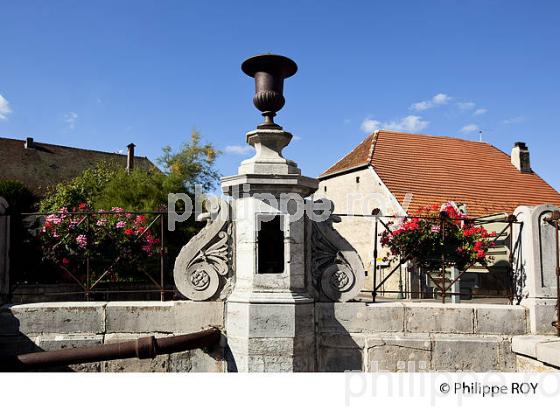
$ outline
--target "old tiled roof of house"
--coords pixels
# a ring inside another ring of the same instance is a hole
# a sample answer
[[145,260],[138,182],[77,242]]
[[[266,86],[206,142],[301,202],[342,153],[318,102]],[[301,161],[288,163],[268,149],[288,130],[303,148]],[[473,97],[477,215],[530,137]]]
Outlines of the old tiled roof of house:
[[392,131],[380,130],[370,135],[352,151],[322,174],[319,179],[325,179],[340,173],[371,165],[384,183],[402,205],[406,193],[413,193],[412,202],[409,207],[409,213],[414,213],[426,205],[437,204],[450,200],[467,204],[468,213],[474,216],[490,215],[504,212],[511,213],[518,205],[534,205],[548,203],[560,206],[560,194],[534,172],[525,173],[518,170],[511,164],[510,156],[488,143],[463,140],[458,138],[411,134]]
[[[71,147],[49,144],[33,141],[31,148],[26,148],[24,140],[5,138],[0,138],[0,180],[17,180],[21,182],[38,195],[44,194],[47,188],[60,182],[74,178],[87,168],[94,167],[96,163],[103,161],[125,167],[126,165],[127,155]],[[150,169],[155,166],[148,158],[134,156],[134,166],[143,169]]]

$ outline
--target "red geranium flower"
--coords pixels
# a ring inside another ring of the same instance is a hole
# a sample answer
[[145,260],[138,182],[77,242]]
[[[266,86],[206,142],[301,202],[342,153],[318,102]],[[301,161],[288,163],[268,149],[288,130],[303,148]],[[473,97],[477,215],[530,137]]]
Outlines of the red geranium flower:
[[130,228],[126,229],[125,228],[124,233],[125,235],[129,236],[134,234],[134,230]]

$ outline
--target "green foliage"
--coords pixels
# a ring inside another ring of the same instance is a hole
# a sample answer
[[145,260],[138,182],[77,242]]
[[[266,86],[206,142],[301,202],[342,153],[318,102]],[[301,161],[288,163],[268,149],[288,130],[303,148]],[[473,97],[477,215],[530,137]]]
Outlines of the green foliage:
[[48,191],[46,196],[40,201],[40,208],[41,212],[54,212],[64,207],[71,209],[77,208],[81,203],[92,204],[106,186],[114,177],[118,172],[118,167],[114,164],[103,162],[98,162],[94,168],[85,170],[80,175],[69,181],[59,183]]
[[29,212],[34,209],[37,199],[35,196],[25,185],[18,181],[10,180],[0,180],[0,196],[7,200],[9,206],[8,211],[10,213]]
[[162,207],[167,201],[167,191],[165,187],[166,176],[155,170],[145,171],[147,170],[136,169],[129,173],[123,169],[119,169],[113,173],[111,178],[94,198],[92,204],[95,209],[109,209],[113,207],[120,207],[130,211],[156,210]]
[[171,147],[167,146],[163,148],[163,155],[156,161],[162,166],[167,177],[165,181],[165,187],[168,192],[181,192],[194,193],[194,185],[201,185],[204,192],[213,189],[219,177],[218,173],[213,167],[217,156],[221,154],[209,143],[201,145],[200,140],[200,135],[197,131],[193,131],[191,135],[191,141],[185,143],[177,153],[173,153]]
[[80,175],[70,181],[61,183],[52,189],[40,203],[41,212],[55,212],[64,207],[71,210],[84,203],[94,209],[109,209],[113,207],[120,207],[130,211],[147,211],[160,209],[166,205],[168,193],[186,193],[190,195],[194,195],[194,185],[202,185],[202,191],[207,191],[213,189],[219,177],[214,165],[218,153],[211,144],[201,144],[199,132],[193,131],[190,141],[185,143],[178,152],[173,152],[170,147],[164,147],[162,156],[158,159],[158,163],[163,167],[163,173],[155,168],[147,170],[135,168],[130,174],[124,169],[113,164],[102,162],[97,164],[95,168],[86,170]]

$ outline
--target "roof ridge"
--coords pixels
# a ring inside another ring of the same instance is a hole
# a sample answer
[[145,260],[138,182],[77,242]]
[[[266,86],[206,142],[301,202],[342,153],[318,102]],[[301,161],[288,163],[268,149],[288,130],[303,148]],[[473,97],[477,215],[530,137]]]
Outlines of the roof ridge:
[[[74,150],[105,154],[121,156],[121,157],[125,157],[128,155],[113,152],[98,150],[86,148],[82,148],[64,145],[55,144],[47,143],[35,140],[34,139],[33,143],[42,146],[47,146],[63,148]],[[0,140],[9,140],[11,141],[24,143],[27,141],[18,139],[5,137],[0,137]],[[147,156],[141,156],[135,155],[134,158],[144,158],[148,159]]]
[[[370,138],[374,136],[377,132],[378,131],[375,132],[367,135],[359,144],[355,145],[353,149],[352,149],[337,160],[337,162],[330,167],[320,175],[320,177],[329,175],[331,174],[330,170],[334,168],[342,161],[347,157],[354,152],[360,147]],[[369,163],[369,159],[365,161],[364,160],[363,164],[359,164],[357,165],[361,165]],[[333,171],[336,172],[338,171]]]
[[381,129],[376,132],[394,134],[398,134],[403,135],[423,137],[438,138],[452,139],[464,142],[479,144],[483,144],[493,146],[493,145],[485,141],[467,140],[469,139],[460,138],[455,136],[443,135],[423,134],[392,130]]

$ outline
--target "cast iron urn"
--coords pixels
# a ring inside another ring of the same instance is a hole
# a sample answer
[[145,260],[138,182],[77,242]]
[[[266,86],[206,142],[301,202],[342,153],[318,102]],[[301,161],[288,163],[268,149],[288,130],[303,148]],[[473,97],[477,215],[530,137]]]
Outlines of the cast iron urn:
[[273,122],[273,118],[280,109],[284,106],[285,102],[283,94],[283,87],[284,79],[293,76],[297,71],[297,66],[294,61],[284,56],[269,54],[265,54],[252,57],[243,62],[241,67],[244,73],[255,79],[255,94],[253,98],[253,102],[256,108],[260,110],[265,120],[263,124],[259,125],[259,128],[281,128]]

